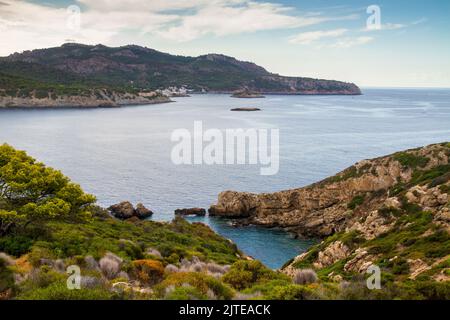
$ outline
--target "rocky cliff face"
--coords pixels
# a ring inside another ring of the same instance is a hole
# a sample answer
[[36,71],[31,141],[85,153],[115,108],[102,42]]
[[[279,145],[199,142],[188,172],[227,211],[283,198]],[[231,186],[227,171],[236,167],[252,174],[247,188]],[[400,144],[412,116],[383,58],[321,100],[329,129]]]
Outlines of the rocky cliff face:
[[383,272],[396,281],[413,280],[417,278],[441,282],[450,280],[450,143],[443,143],[398,153],[377,159],[362,161],[335,176],[307,187],[270,194],[253,194],[228,191],[220,194],[218,203],[210,208],[210,214],[231,218],[239,218],[242,222],[272,227],[278,226],[304,237],[318,237],[324,239],[321,243],[286,264],[282,271],[293,276],[299,269],[314,268],[322,279],[340,282],[358,273],[365,273],[371,265],[381,266]]
[[[324,237],[342,231],[355,225],[363,217],[375,221],[376,217],[370,215],[371,210],[380,206],[387,201],[396,202],[395,198],[391,200],[393,187],[407,184],[412,181],[416,172],[420,171],[424,172],[440,166],[448,165],[450,149],[446,144],[441,145],[433,145],[423,148],[404,152],[376,159],[362,161],[347,169],[335,176],[315,184],[303,188],[268,194],[256,194],[227,191],[219,195],[218,203],[210,208],[210,214],[230,218],[242,218],[242,223],[254,224],[272,227],[282,227],[301,236],[310,237]],[[443,195],[438,201],[446,204],[446,199]]]

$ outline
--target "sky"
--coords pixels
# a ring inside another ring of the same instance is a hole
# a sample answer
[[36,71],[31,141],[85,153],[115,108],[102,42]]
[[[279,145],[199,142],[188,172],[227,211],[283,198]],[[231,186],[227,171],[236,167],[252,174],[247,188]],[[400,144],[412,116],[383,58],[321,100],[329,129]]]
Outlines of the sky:
[[450,1],[446,0],[340,0],[105,0],[0,0],[0,56],[32,49],[59,46],[66,42],[115,46],[135,44],[174,54],[194,56],[210,53],[222,53],[242,60],[254,62],[272,72],[288,76],[300,76],[353,82],[362,87],[450,87]]

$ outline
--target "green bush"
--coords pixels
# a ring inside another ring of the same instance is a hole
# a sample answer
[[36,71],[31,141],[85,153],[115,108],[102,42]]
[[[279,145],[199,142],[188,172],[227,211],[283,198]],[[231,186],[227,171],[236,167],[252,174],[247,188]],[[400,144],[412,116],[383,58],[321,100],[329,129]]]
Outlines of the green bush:
[[365,199],[365,195],[357,195],[359,196],[355,196],[347,205],[348,209],[354,210],[355,209],[359,206],[363,204]]
[[171,290],[166,294],[164,298],[167,300],[206,300],[209,298],[208,297],[197,289],[197,288],[189,286],[184,286],[180,287],[176,287]]
[[12,271],[9,268],[4,260],[0,258],[0,294],[5,291],[9,289],[14,289],[14,279]]
[[409,152],[401,152],[399,153],[398,153],[393,156],[394,160],[398,161],[403,167],[407,167],[415,169],[415,168],[420,167],[424,167],[429,163],[430,159],[426,157],[420,156],[415,155]]
[[114,299],[115,295],[108,290],[108,289],[100,287],[87,289],[73,290],[68,290],[66,282],[57,282],[43,288],[37,288],[23,293],[18,295],[17,298],[19,300],[109,300]]
[[8,236],[0,237],[0,252],[4,252],[10,255],[18,257],[28,252],[32,246],[33,240],[27,236],[17,235],[12,235]]
[[287,276],[278,273],[271,270],[264,266],[261,262],[257,261],[245,261],[241,260],[233,264],[228,272],[223,276],[222,280],[226,283],[230,285],[237,290],[241,290],[252,287],[253,285],[267,281],[278,279],[286,279]]
[[318,299],[317,294],[314,293],[313,290],[306,287],[292,284],[285,286],[279,286],[274,288],[272,292],[271,292],[265,297],[270,300],[305,300]]
[[[233,290],[225,284],[219,280],[203,273],[191,272],[181,272],[169,274],[165,280],[153,288],[159,298],[165,298],[166,294],[170,294],[174,288],[184,287],[189,286],[193,288],[203,296],[207,297],[209,293],[213,293],[215,298],[228,300],[232,298],[234,294]],[[180,288],[180,292],[184,292]],[[189,292],[193,292],[190,289]]]

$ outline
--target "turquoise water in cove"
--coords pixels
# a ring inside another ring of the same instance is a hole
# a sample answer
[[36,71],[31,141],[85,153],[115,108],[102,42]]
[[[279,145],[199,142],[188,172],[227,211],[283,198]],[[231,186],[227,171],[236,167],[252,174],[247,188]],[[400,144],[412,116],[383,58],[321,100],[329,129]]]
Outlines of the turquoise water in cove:
[[[100,204],[106,206],[125,200],[143,203],[155,212],[154,220],[171,220],[175,209],[189,207],[207,207],[215,202],[219,193],[225,190],[257,192],[271,192],[304,186],[334,174],[360,160],[392,153],[404,149],[450,140],[450,90],[410,89],[364,89],[364,96],[269,96],[265,99],[248,100],[231,98],[226,95],[197,95],[187,98],[177,98],[175,103],[112,109],[0,110],[0,143],[6,142],[27,152],[50,166],[59,169],[89,192],[97,196]],[[248,165],[206,166],[207,165],[177,166],[172,163],[170,155],[174,144],[170,139],[173,130],[181,128],[193,130],[194,121],[201,121],[205,129],[214,128],[222,130],[229,128],[280,129],[280,171],[275,176],[260,176],[260,166]],[[313,241],[300,241],[281,231],[256,227],[232,228],[226,221],[212,218],[194,218],[209,224],[214,230],[236,242],[242,250],[273,268],[277,268],[309,247]],[[260,107],[263,111],[246,113],[228,111],[237,107]]]

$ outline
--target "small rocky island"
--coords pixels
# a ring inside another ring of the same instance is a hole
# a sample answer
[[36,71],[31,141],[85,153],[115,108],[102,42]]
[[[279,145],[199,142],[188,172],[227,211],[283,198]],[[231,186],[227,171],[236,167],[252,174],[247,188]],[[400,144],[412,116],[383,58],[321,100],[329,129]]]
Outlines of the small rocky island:
[[247,107],[243,107],[241,108],[237,108],[231,109],[231,111],[236,112],[250,112],[261,111],[261,109],[257,108]]

